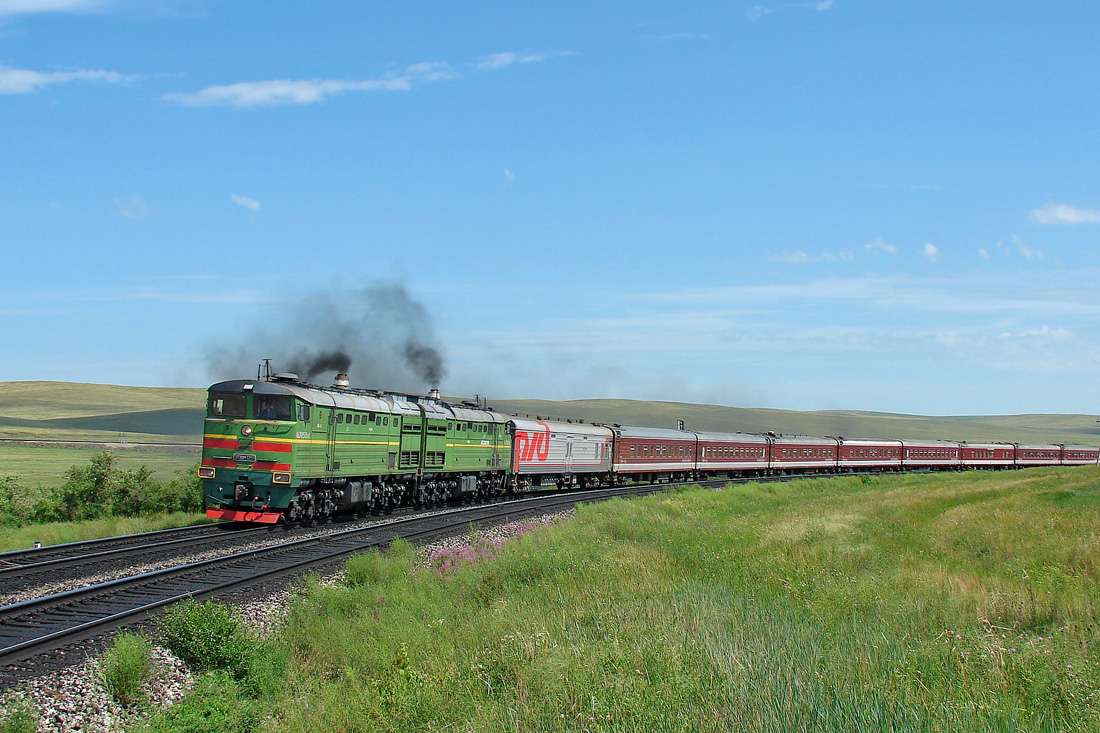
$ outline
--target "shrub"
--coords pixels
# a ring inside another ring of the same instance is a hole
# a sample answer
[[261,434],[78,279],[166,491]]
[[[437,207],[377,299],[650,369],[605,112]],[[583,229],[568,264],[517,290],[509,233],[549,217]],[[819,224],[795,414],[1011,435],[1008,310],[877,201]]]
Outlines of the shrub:
[[170,480],[160,485],[157,497],[158,510],[163,511],[200,512],[203,508],[203,500],[204,490],[203,485],[197,474],[198,464],[196,463],[189,468],[178,470]]
[[185,698],[155,716],[145,730],[149,733],[244,733],[253,730],[259,718],[259,705],[241,694],[239,686],[229,674],[223,671],[208,672],[198,679],[195,685]]
[[24,700],[15,703],[4,709],[0,709],[0,733],[33,733],[37,731],[39,715],[33,704]]
[[153,667],[151,658],[152,646],[150,642],[136,634],[124,633],[116,637],[111,647],[106,650],[100,664],[101,682],[109,694],[122,705],[127,706],[138,700],[142,694],[141,686],[148,680]]
[[224,670],[239,679],[247,675],[256,646],[256,641],[245,632],[235,609],[224,603],[213,602],[199,603],[191,598],[171,607],[159,624],[164,645],[191,667],[198,670]]

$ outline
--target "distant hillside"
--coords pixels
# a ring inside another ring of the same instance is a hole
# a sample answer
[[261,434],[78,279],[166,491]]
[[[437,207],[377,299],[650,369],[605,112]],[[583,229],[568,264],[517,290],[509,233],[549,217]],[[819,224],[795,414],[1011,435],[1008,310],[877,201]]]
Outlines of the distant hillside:
[[[723,431],[768,432],[840,436],[987,441],[1100,443],[1100,428],[1094,415],[924,416],[852,411],[820,411],[810,412],[678,403],[604,399],[557,402],[540,400],[490,400],[490,405],[502,412],[654,427],[673,427],[682,419],[688,429]],[[131,442],[200,442],[204,415],[205,389],[189,388],[153,388],[54,382],[0,382],[0,438],[17,439],[118,441],[120,436]]]
[[687,429],[713,431],[768,432],[851,437],[964,440],[979,441],[1100,443],[1100,428],[1095,415],[930,416],[852,411],[821,411],[805,412],[759,408],[743,408],[685,403],[620,400],[583,400],[560,402],[533,400],[496,400],[489,403],[499,410],[512,413],[580,419],[586,421],[653,427],[675,428],[678,420],[683,420]]
[[118,441],[120,437],[131,442],[200,442],[205,408],[205,389],[131,387],[59,382],[0,382],[0,438],[28,440],[69,440]]

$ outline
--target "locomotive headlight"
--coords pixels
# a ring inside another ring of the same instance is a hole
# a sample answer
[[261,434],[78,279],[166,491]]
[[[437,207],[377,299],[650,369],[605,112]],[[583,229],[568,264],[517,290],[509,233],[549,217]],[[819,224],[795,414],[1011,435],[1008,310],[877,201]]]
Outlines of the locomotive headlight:
[[291,479],[290,474],[288,473],[273,473],[273,483],[284,484],[289,484]]
[[245,436],[250,436],[253,432],[252,426],[248,425],[244,425],[241,429],[241,434]]
[[215,469],[211,467],[200,467],[198,470],[198,476],[201,478],[214,478],[215,474]]

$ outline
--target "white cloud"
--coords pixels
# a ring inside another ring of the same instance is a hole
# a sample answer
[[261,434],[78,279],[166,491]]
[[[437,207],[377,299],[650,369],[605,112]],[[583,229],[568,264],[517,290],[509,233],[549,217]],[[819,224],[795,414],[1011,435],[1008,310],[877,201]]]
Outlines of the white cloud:
[[1029,219],[1034,222],[1046,225],[1055,225],[1089,223],[1100,223],[1100,209],[1062,204],[1048,203],[1043,207],[1029,211]]
[[978,252],[979,256],[986,260],[992,259],[990,253],[984,248],[979,248]]
[[391,91],[407,91],[417,85],[457,77],[448,64],[431,62],[412,65],[398,73],[389,73],[375,79],[357,81],[337,80],[271,80],[210,86],[193,93],[174,93],[163,95],[163,99],[194,107],[219,106],[249,107],[315,103],[348,92]]
[[1074,338],[1073,333],[1064,328],[1051,329],[1049,326],[1044,324],[1041,328],[1027,330],[1017,334],[1006,332],[1000,335],[1002,340],[1015,339],[1047,339],[1057,341],[1067,341]]
[[102,70],[84,70],[44,72],[0,66],[0,94],[26,94],[47,86],[62,84],[78,81],[120,83],[128,79],[119,73]]
[[573,52],[563,51],[555,51],[527,54],[521,54],[513,52],[501,52],[482,57],[476,67],[482,71],[504,69],[518,63],[522,64],[540,62],[556,57],[573,55]]
[[835,8],[835,0],[821,0],[814,5],[814,9],[818,11],[822,11],[831,10]]
[[755,20],[774,12],[774,8],[764,5],[755,5],[747,11],[747,17],[751,20]]
[[845,250],[837,252],[824,252],[820,255],[816,256],[812,256],[803,251],[788,252],[784,252],[767,256],[770,261],[785,264],[802,264],[816,262],[821,262],[852,261],[855,255],[850,251]]
[[1012,235],[1013,242],[1016,244],[1018,252],[1029,261],[1035,259],[1040,261],[1046,259],[1043,252],[1032,247],[1024,240],[1020,237],[1016,235]]
[[131,197],[124,199],[114,199],[114,203],[118,210],[120,216],[128,218],[140,218],[148,215],[149,211],[149,206],[147,201],[138,197]]
[[108,4],[105,0],[0,0],[0,15],[60,12],[87,12],[97,10]]
[[251,198],[235,194],[231,194],[231,200],[236,204],[253,211],[258,211],[262,208],[260,202]]
[[874,251],[876,250],[884,252],[888,254],[895,255],[899,253],[900,249],[895,245],[884,242],[882,238],[878,238],[864,246],[867,251]]
[[515,176],[512,170],[506,168],[503,173],[505,180],[508,185],[512,185],[515,180]]
[[926,243],[922,249],[921,255],[931,262],[936,262],[938,258],[939,250],[937,246],[931,243]]

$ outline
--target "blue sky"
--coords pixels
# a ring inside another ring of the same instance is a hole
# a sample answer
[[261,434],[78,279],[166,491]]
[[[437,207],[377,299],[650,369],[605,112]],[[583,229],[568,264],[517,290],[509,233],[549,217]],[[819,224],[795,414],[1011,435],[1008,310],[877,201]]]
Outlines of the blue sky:
[[[1100,4],[1090,1],[907,2],[477,3],[231,2],[227,0],[0,0],[0,378],[194,387],[239,376],[259,359],[326,347],[332,329],[308,319],[327,313],[374,355],[397,349],[407,327],[444,355],[446,394],[549,398],[624,397],[802,409],[846,408],[927,414],[1100,412]],[[378,294],[399,283],[417,315],[376,332]],[[352,376],[365,387],[423,389],[417,378],[358,360]]]

